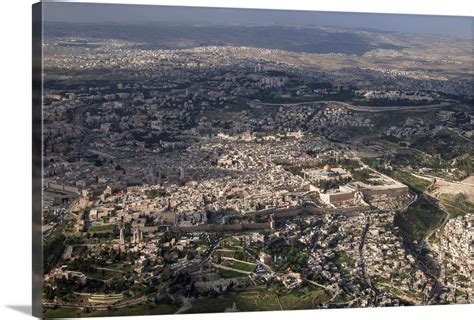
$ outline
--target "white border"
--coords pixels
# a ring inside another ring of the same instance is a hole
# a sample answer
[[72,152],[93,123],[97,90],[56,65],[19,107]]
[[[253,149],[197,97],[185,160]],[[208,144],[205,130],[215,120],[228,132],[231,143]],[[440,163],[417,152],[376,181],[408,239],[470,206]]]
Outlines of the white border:
[[[1,90],[0,111],[0,133],[1,145],[0,168],[1,177],[0,190],[1,207],[0,252],[0,319],[32,319],[31,315],[26,314],[31,304],[31,5],[39,1],[31,0],[9,0],[0,2],[2,51],[0,49],[0,86]],[[105,0],[101,3],[129,3],[200,6],[316,10],[323,11],[372,12],[456,15],[473,16],[473,0],[362,0],[252,0],[203,0],[109,1]],[[170,316],[106,318],[116,320],[148,319],[171,320],[218,320],[222,319],[231,320],[243,319],[250,320],[310,319],[353,320],[381,320],[468,319],[470,314],[474,314],[474,305],[453,305],[449,306],[384,308],[282,312],[267,312]]]

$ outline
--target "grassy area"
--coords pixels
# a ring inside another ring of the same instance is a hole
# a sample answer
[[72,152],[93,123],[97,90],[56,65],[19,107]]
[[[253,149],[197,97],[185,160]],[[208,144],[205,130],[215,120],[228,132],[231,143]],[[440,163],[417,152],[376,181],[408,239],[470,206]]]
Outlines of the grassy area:
[[213,120],[219,120],[226,121],[231,120],[238,114],[243,111],[248,111],[253,109],[246,104],[247,103],[237,103],[239,104],[235,104],[228,106],[228,108],[223,107],[221,108],[211,110],[203,112],[202,116],[207,118],[212,121]]
[[62,228],[56,228],[43,242],[43,253],[44,259],[43,263],[44,273],[49,272],[59,261],[64,251],[65,247],[64,243],[66,239],[62,232]]
[[380,161],[377,159],[375,158],[365,157],[360,160],[365,164],[366,164],[371,167],[375,167],[380,164]]
[[[473,149],[472,143],[468,143],[456,133],[448,130],[442,130],[437,132],[434,136],[424,135],[420,137],[412,144],[412,148],[420,149],[429,154],[434,155],[439,154],[443,160],[449,160],[462,155],[470,152],[472,155]],[[470,165],[468,165],[468,160],[465,164],[472,169],[472,160]]]
[[386,129],[392,126],[403,126],[409,117],[418,118],[428,123],[434,119],[436,119],[436,115],[437,111],[429,110],[425,110],[421,112],[415,112],[411,111],[409,112],[389,111],[373,114],[371,119],[374,124],[375,131]]
[[230,293],[215,297],[201,298],[192,302],[193,306],[189,313],[199,313],[206,312],[211,313],[224,311],[228,308],[232,308],[235,302],[235,307],[240,311],[256,311],[287,310],[309,309],[317,307],[321,303],[330,299],[330,295],[320,288],[306,287],[294,292],[277,292],[267,289],[261,289],[253,288],[242,291]]
[[116,226],[115,224],[105,224],[103,225],[93,226],[88,229],[89,232],[95,232],[114,231],[114,230]]
[[465,194],[460,193],[455,195],[449,195],[445,194],[440,197],[440,203],[447,212],[449,212],[451,218],[462,216],[468,213],[474,212],[474,203],[468,201]]
[[[124,273],[126,272],[125,270],[121,269],[116,269],[117,271],[106,270],[102,269],[97,269],[97,267],[94,267],[94,272],[85,272],[86,275],[92,278],[99,280],[108,280],[110,279],[119,277],[119,278],[123,277]],[[132,267],[131,270],[126,270],[130,271],[134,269]]]
[[370,180],[379,177],[370,170],[365,168],[364,169],[356,170],[352,170],[351,175],[352,173],[352,178],[354,181],[358,181],[371,185],[376,184],[375,180]]
[[307,287],[305,288],[301,288],[296,291],[289,292],[280,296],[280,301],[282,306],[284,310],[289,310],[312,309],[318,307],[321,303],[326,301],[330,299],[331,295],[323,289],[318,287]]
[[256,265],[254,264],[246,263],[238,261],[232,260],[224,260],[226,261],[225,264],[230,267],[236,269],[251,272],[255,269]]
[[408,208],[406,212],[397,214],[394,220],[394,224],[399,227],[402,234],[412,241],[417,240],[421,240],[423,239],[439,226],[440,222],[444,219],[446,214],[440,209],[421,197],[418,201]]
[[349,295],[343,293],[339,293],[332,302],[335,303],[345,303],[350,301],[354,298]]
[[237,272],[231,270],[221,269],[217,269],[220,276],[227,279],[243,277],[246,277],[247,275],[243,273]]
[[233,237],[226,237],[225,239],[221,241],[220,246],[222,248],[230,247],[235,246],[240,246],[240,241],[237,239]]
[[113,275],[110,273],[106,272],[102,273],[101,271],[97,271],[97,272],[90,273],[86,273],[86,277],[87,276],[94,279],[98,280],[102,280],[104,281],[112,279],[114,275]]
[[408,297],[417,300],[421,300],[421,297],[420,297],[412,292],[413,291],[404,291],[387,283],[379,283],[377,285],[390,292],[396,296],[401,297]]
[[112,270],[117,270],[117,272],[121,271],[122,272],[132,272],[134,268],[133,266],[129,264],[125,265],[121,263],[118,263],[114,264],[110,264],[105,266],[105,268],[114,269]]
[[432,171],[430,174],[433,176],[438,177],[444,179],[456,181],[460,181],[467,177],[466,173],[463,171],[457,169],[451,170],[444,170],[440,169],[442,170]]
[[228,257],[233,258],[235,254],[236,251],[235,250],[227,249],[217,249],[215,252],[219,254],[220,256],[224,257]]
[[51,318],[61,318],[84,317],[126,316],[141,315],[148,315],[171,314],[175,313],[178,310],[174,306],[166,304],[152,305],[138,304],[136,305],[118,309],[113,309],[105,311],[90,311],[86,310],[82,311],[78,309],[58,308],[56,309],[48,308],[44,310],[43,315],[44,319]]
[[406,185],[412,190],[417,193],[421,193],[427,189],[431,183],[427,180],[421,179],[414,176],[408,172],[404,171],[397,170],[397,171],[388,172],[388,175],[402,183]]
[[[281,290],[277,292],[273,290],[252,288],[242,291],[228,293],[214,297],[210,297],[200,298],[192,302],[192,307],[187,313],[208,313],[223,312],[228,308],[236,307],[240,311],[259,311],[308,309],[318,307],[323,302],[329,300],[331,296],[321,288],[309,287],[305,287],[292,293],[285,290]],[[123,316],[140,315],[171,314],[177,311],[175,306],[162,304],[158,305],[152,305],[141,304],[120,309],[114,309],[106,311],[94,311],[60,308],[55,309],[47,308],[43,314],[44,318],[63,318],[76,317]]]
[[231,308],[235,305],[239,311],[263,311],[280,310],[276,295],[273,293],[255,289],[250,289],[243,291],[234,293],[230,293],[214,297],[201,298],[192,302],[193,306],[187,313],[207,313],[224,312],[227,308]]

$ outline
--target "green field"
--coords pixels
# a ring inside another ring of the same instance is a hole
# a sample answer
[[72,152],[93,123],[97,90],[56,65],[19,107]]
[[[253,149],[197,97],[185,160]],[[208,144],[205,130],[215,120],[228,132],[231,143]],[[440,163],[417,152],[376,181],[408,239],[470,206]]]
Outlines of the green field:
[[417,202],[413,204],[403,213],[397,214],[394,220],[394,224],[399,227],[403,235],[412,241],[417,240],[422,240],[440,225],[446,215],[441,209],[433,205],[421,197]]
[[246,274],[230,270],[222,269],[217,269],[220,276],[221,276],[226,279],[237,278],[241,277],[245,277],[247,276]]
[[421,193],[427,189],[431,183],[427,180],[421,179],[414,176],[408,172],[404,171],[393,171],[388,173],[388,175],[402,183],[406,185],[412,190],[417,193]]
[[113,309],[105,311],[88,311],[86,310],[82,311],[78,309],[60,308],[54,309],[50,308],[46,308],[43,313],[43,318],[47,319],[50,318],[62,318],[85,317],[125,316],[142,315],[149,315],[172,314],[177,311],[176,307],[167,304],[153,305],[138,304],[133,306],[117,309]]
[[45,257],[43,263],[44,272],[48,272],[51,268],[57,264],[61,257],[64,251],[65,247],[64,243],[66,239],[62,232],[62,228],[56,228],[43,242],[43,256]]
[[132,272],[134,268],[132,265],[128,264],[117,263],[115,264],[111,264],[104,266],[107,268],[116,270],[116,272],[124,272],[124,273],[128,272]]
[[387,112],[382,112],[373,114],[371,119],[373,122],[375,131],[383,130],[388,128],[392,126],[403,126],[406,121],[408,117],[415,117],[421,119],[426,122],[432,122],[436,117],[436,112],[430,111],[410,112],[385,111]]
[[97,272],[89,273],[85,273],[85,275],[89,277],[97,280],[101,280],[104,281],[112,279],[114,276],[114,275],[108,272],[105,272],[103,273],[99,271]]
[[[98,269],[94,266],[94,272],[84,272],[87,276],[98,280],[109,280],[113,278],[121,278],[126,272],[125,270],[121,269],[120,270],[118,269],[115,271],[110,270]],[[128,268],[131,269],[126,271],[129,271],[133,270],[133,268]]]
[[230,267],[236,269],[244,271],[251,272],[255,269],[256,265],[255,264],[251,264],[238,261],[230,260],[224,260],[226,261],[225,264]]
[[330,299],[331,295],[323,289],[318,287],[309,287],[305,288],[301,288],[296,291],[283,294],[279,296],[281,304],[284,310],[291,310],[310,309],[317,308],[321,303],[326,301]]
[[239,240],[229,236],[230,237],[227,237],[221,241],[220,246],[222,248],[236,246],[240,246],[240,242]]
[[453,218],[465,215],[466,213],[470,213],[474,212],[474,203],[468,201],[466,196],[462,193],[455,195],[447,195],[445,194],[440,197],[440,202],[443,206],[446,211],[450,213],[450,218]]
[[371,167],[375,167],[379,165],[380,163],[380,161],[378,159],[369,157],[364,157],[360,160],[365,164]]
[[88,229],[89,232],[99,232],[110,231],[110,232],[114,230],[115,228],[115,224],[105,224],[103,225],[93,226]]
[[321,288],[310,287],[306,287],[294,292],[289,292],[285,290],[260,289],[254,288],[243,291],[225,294],[215,297],[201,298],[192,302],[193,306],[187,313],[201,313],[206,312],[211,313],[224,311],[228,308],[232,308],[235,302],[235,307],[240,311],[259,311],[282,310],[290,310],[309,309],[318,307],[323,302],[329,300],[331,296]]

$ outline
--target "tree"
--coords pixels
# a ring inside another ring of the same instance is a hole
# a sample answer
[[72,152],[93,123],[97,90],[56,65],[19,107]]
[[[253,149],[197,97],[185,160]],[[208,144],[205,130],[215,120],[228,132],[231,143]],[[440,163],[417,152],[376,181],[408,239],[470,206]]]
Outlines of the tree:
[[50,287],[51,286],[47,286],[45,287],[45,291],[44,293],[47,300],[53,301],[55,299],[56,295],[56,290]]

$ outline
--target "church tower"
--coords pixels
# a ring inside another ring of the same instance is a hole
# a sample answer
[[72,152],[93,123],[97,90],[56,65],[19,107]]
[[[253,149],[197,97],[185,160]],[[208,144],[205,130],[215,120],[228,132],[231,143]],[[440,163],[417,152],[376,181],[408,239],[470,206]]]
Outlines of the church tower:
[[121,251],[125,251],[125,241],[124,230],[123,225],[120,230],[120,234],[119,247]]

